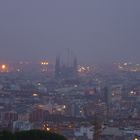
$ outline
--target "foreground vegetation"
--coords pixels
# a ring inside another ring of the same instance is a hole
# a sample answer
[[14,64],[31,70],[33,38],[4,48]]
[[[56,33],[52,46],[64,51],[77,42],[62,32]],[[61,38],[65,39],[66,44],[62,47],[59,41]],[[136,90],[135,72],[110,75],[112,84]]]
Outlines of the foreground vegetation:
[[25,131],[17,132],[13,133],[5,131],[1,132],[0,133],[0,140],[66,140],[66,138],[58,134],[53,133],[49,132],[47,132],[39,130],[31,130],[29,131]]

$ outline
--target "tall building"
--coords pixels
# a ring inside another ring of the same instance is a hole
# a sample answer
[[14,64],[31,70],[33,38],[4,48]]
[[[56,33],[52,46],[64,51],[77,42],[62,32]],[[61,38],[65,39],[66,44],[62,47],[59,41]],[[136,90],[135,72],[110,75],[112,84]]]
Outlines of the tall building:
[[106,104],[107,108],[106,121],[108,121],[110,109],[110,97],[109,88],[108,87],[104,87],[103,90],[103,100]]
[[55,78],[59,78],[61,74],[60,67],[60,57],[58,57],[56,58],[55,69]]
[[64,58],[59,59],[61,58],[59,57],[56,58],[55,69],[55,78],[64,79],[71,79],[77,77],[77,66],[78,68],[77,63],[77,59],[76,57],[72,58],[69,58],[69,56],[67,62],[63,63],[65,62],[62,61],[66,59]]
[[73,70],[75,76],[77,76],[77,72],[78,66],[77,58],[75,56],[73,63],[73,68],[74,72]]

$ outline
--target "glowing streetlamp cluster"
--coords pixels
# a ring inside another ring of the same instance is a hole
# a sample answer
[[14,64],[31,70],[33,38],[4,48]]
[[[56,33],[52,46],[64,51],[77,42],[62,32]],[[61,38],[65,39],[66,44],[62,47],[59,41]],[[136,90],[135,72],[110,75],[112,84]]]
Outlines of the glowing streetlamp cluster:
[[45,131],[50,131],[52,129],[50,129],[48,124],[44,123],[46,124],[44,124],[42,129]]
[[1,64],[0,68],[0,72],[8,72],[9,70],[8,69],[8,65],[6,64]]
[[47,61],[43,61],[42,60],[41,65],[48,65],[50,63]]
[[89,73],[90,71],[90,67],[88,66],[79,66],[78,68],[78,72],[81,73]]

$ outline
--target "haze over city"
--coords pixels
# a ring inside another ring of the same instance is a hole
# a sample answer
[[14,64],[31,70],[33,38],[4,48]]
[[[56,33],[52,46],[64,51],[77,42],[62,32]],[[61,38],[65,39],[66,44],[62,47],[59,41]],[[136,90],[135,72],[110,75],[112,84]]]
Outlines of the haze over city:
[[138,0],[133,1],[131,0],[104,0],[106,1],[98,0],[89,0],[91,1],[83,0],[49,0],[51,1],[45,0],[26,0],[22,1],[16,0],[1,0],[0,3],[0,60],[5,61],[26,60],[37,61],[45,58],[53,62],[59,53],[69,47],[77,56],[80,62],[89,63],[89,64],[98,63],[105,63],[125,61],[139,62],[140,58],[139,54],[140,48],[140,38],[139,40],[140,32],[140,7],[139,9],[140,1]]
[[79,140],[140,140],[140,46],[140,0],[0,0],[0,140]]

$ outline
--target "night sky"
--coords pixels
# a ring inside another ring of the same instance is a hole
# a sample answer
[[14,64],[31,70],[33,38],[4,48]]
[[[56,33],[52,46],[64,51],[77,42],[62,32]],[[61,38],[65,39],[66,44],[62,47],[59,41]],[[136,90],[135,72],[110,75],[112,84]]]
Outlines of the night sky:
[[10,60],[14,61],[17,60],[28,60],[37,61],[43,59],[48,59],[53,62],[55,58],[60,52],[65,50],[69,48],[76,54],[78,58],[81,63],[99,63],[116,62],[123,61],[140,62],[140,0],[0,0],[0,59],[1,61],[5,60],[9,61]]

